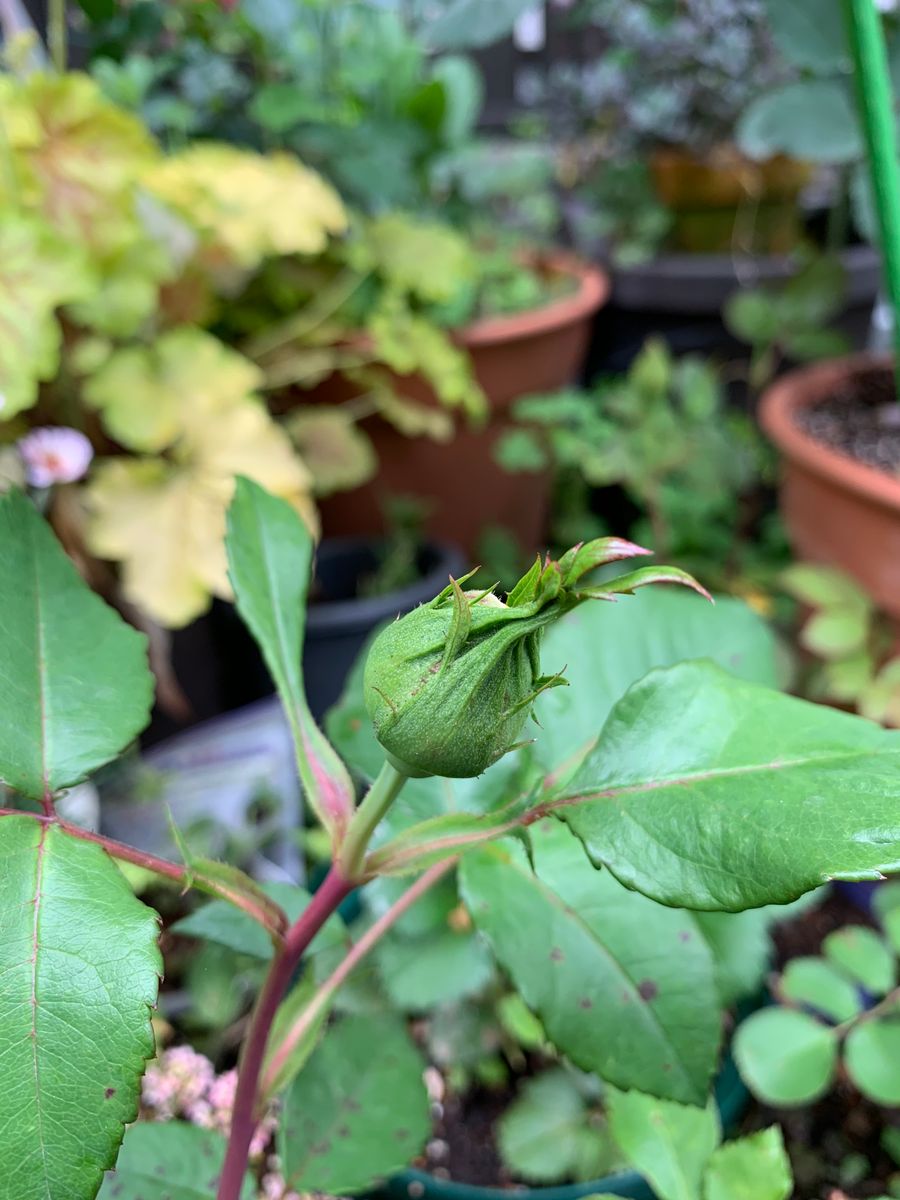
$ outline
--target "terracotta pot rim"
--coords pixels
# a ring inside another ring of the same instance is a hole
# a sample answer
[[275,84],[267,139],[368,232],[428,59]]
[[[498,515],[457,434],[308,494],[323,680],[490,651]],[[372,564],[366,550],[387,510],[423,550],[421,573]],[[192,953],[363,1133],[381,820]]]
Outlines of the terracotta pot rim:
[[576,290],[540,307],[513,314],[483,317],[453,331],[454,341],[466,347],[515,341],[550,333],[589,317],[607,301],[611,290],[611,276],[602,268],[560,250],[534,256],[534,264],[558,273],[575,277],[578,282]]
[[847,377],[874,368],[889,369],[892,365],[892,356],[860,353],[793,370],[771,385],[762,396],[759,417],[762,427],[784,456],[811,473],[826,479],[837,488],[862,495],[880,506],[900,512],[900,480],[818,442],[801,429],[794,420],[795,411],[819,401]]

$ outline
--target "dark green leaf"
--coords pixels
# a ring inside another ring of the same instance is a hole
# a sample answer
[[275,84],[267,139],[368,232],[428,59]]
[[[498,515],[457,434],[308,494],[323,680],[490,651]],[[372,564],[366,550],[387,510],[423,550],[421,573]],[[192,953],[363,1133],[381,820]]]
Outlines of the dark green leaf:
[[18,491],[0,497],[0,780],[35,801],[77,783],[116,756],[146,724],[153,695],[153,681],[147,665],[145,637],[137,633],[88,588],[33,505]]
[[376,1181],[406,1166],[421,1148],[430,1131],[429,1103],[422,1077],[424,1062],[410,1041],[402,1022],[393,1016],[349,1017],[330,1029],[287,1094],[281,1132],[281,1149],[285,1175],[291,1188],[341,1194],[361,1191]]
[[838,1041],[833,1030],[803,1013],[779,1008],[769,1008],[754,1014],[738,1027],[733,1046],[734,1057],[745,1082],[759,1099],[773,1105],[805,1105],[824,1094],[831,1086],[837,1061]]
[[235,593],[238,611],[258,643],[280,695],[294,737],[299,771],[306,795],[321,821],[339,841],[354,809],[354,790],[345,766],[312,718],[305,696],[301,664],[306,601],[310,577],[313,541],[292,505],[272,495],[251,480],[240,477],[228,514],[227,545],[230,577]]
[[0,1193],[8,1200],[91,1200],[96,1194],[104,1170],[113,1166],[125,1125],[137,1117],[141,1076],[154,1048],[149,1012],[155,1002],[162,965],[156,943],[157,915],[137,900],[115,864],[99,847],[27,816],[0,817],[0,1055],[5,1085],[0,1090]]
[[900,868],[900,734],[881,730],[865,720],[738,681],[710,663],[695,662],[652,673],[630,690],[612,712],[598,745],[552,803],[582,839],[592,859],[608,866],[622,882],[668,904],[693,908],[734,910],[790,900],[830,879],[868,880]]
[[630,1084],[669,1098],[703,1102],[716,1060],[720,1035],[719,1009],[711,953],[689,914],[661,907],[621,887],[608,873],[594,871],[565,827],[546,821],[533,829],[534,870],[521,844],[509,839],[466,854],[461,865],[461,890],[467,906],[524,999],[539,1016],[552,1042],[579,1066],[619,1085]]

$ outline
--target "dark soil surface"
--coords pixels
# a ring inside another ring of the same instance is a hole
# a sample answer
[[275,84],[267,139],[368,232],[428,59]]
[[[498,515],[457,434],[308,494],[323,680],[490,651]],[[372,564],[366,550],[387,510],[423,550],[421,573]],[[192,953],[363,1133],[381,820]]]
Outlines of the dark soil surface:
[[900,407],[895,398],[893,376],[884,370],[871,370],[846,379],[837,392],[815,405],[798,410],[796,418],[801,428],[814,439],[832,449],[889,474],[896,474],[900,468]]
[[[889,1112],[863,1101],[849,1084],[842,1081],[830,1095],[809,1109],[776,1111],[754,1104],[743,1122],[742,1133],[751,1133],[777,1122],[783,1127],[797,1180],[793,1200],[864,1200],[886,1194],[892,1177],[900,1179],[900,1169],[880,1147],[881,1134],[887,1123],[900,1125],[900,1111]],[[478,1088],[464,1096],[448,1095],[442,1104],[434,1105],[434,1135],[420,1165],[438,1177],[478,1185],[514,1189],[518,1186],[504,1170],[494,1139],[495,1124],[512,1098],[510,1092]],[[818,953],[826,934],[849,924],[872,924],[871,920],[841,893],[835,891],[822,906],[775,929],[775,963],[779,967],[790,958]]]

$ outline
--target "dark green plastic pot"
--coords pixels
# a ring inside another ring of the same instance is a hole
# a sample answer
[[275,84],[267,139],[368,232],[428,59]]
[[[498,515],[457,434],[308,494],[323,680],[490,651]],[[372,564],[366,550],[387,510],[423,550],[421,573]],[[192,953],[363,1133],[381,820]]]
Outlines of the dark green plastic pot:
[[[632,1200],[656,1200],[655,1194],[644,1179],[635,1172],[630,1170],[600,1179],[573,1184],[550,1187],[492,1188],[452,1182],[417,1169],[408,1169],[387,1180],[369,1195],[378,1200],[510,1200],[513,1196],[518,1200],[581,1200],[585,1197],[604,1193]],[[741,1080],[731,1055],[727,1053],[716,1081],[715,1094],[723,1128],[727,1133],[735,1128],[746,1110],[750,1097]],[[759,1002],[741,1008],[740,1016],[744,1017],[759,1006]]]

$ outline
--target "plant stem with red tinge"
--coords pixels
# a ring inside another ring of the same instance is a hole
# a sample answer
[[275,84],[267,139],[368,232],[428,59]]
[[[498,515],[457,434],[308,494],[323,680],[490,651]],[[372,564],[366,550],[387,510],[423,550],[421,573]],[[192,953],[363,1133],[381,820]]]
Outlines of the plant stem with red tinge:
[[254,1008],[240,1060],[237,1086],[228,1147],[217,1194],[217,1200],[239,1200],[246,1172],[250,1146],[256,1124],[255,1109],[261,1071],[270,1032],[278,1007],[303,955],[318,932],[355,886],[333,866],[307,908],[286,934],[283,947],[276,955]]

